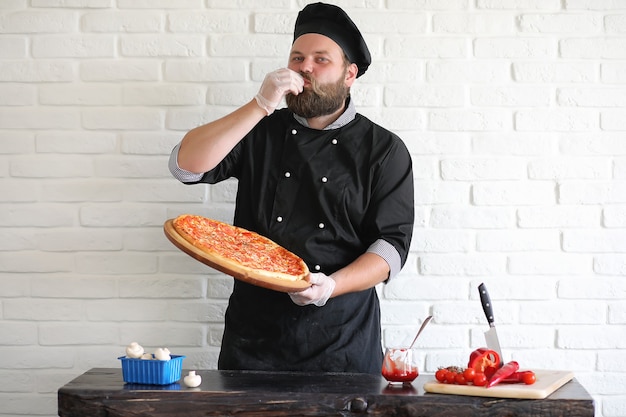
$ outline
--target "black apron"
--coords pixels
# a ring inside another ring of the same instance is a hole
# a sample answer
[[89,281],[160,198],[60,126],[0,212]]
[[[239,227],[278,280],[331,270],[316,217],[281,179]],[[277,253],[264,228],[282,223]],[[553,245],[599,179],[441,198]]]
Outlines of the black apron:
[[[304,127],[295,121],[291,112],[283,109],[262,120],[229,154],[215,169],[205,174],[200,182],[215,183],[230,177],[239,179],[234,224],[257,232],[275,241],[303,258],[312,272],[322,272],[329,275],[352,262],[378,239],[383,239],[395,247],[404,262],[408,253],[413,224],[413,191],[411,157],[398,137],[359,115],[351,122],[338,129],[321,131]],[[295,305],[287,294],[264,289],[236,281],[226,314],[222,347],[218,364],[220,369],[360,372],[380,374],[382,359],[379,300],[374,288],[333,298],[323,307]]]

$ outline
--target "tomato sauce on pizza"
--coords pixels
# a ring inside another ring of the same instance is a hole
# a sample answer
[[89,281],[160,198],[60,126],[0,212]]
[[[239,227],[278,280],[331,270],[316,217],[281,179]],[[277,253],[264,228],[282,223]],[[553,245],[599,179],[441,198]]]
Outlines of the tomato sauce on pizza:
[[253,277],[262,278],[273,278],[292,281],[304,279],[309,273],[308,267],[301,258],[269,239],[252,231],[198,215],[184,214],[174,219],[172,223],[176,232],[191,244],[205,253],[214,261],[227,270]]

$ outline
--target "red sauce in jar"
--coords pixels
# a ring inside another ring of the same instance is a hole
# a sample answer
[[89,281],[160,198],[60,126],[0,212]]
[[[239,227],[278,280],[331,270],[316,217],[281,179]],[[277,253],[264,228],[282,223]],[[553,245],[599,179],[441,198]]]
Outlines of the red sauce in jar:
[[390,350],[387,351],[384,360],[382,368],[382,375],[388,382],[399,382],[406,383],[411,382],[417,378],[418,374],[418,368],[412,362],[410,358],[410,352],[407,353],[405,349],[398,349],[396,353],[400,353],[399,357]]

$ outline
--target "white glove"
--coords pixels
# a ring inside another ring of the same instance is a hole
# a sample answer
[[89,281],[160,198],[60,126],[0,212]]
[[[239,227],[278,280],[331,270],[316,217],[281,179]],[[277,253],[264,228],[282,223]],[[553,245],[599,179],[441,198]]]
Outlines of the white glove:
[[272,114],[283,98],[288,92],[297,95],[303,91],[304,80],[301,75],[294,71],[286,68],[284,68],[271,72],[266,75],[258,93],[255,97],[256,102],[268,115]]
[[300,292],[288,293],[294,303],[301,306],[312,304],[319,307],[324,306],[332,294],[336,284],[333,278],[322,273],[311,273],[309,279],[310,287]]

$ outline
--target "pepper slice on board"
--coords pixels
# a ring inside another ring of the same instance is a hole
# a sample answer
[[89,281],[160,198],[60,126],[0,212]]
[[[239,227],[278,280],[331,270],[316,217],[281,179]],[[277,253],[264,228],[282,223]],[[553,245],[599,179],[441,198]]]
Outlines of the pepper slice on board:
[[499,369],[495,373],[489,380],[487,385],[487,389],[499,383],[512,375],[519,370],[519,364],[515,361],[511,361],[504,365]]
[[473,351],[470,355],[469,363],[468,364],[468,368],[473,368],[475,371],[484,373],[488,367],[492,367],[499,368],[501,363],[501,359],[497,352],[493,350],[486,348],[480,348]]

